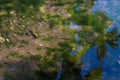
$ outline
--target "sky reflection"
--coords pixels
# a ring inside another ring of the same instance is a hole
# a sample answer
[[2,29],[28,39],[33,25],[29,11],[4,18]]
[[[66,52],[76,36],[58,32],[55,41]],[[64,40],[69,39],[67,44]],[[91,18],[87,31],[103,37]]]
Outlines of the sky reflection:
[[[96,51],[97,47],[95,46],[89,49],[88,50],[85,54],[81,59],[83,62],[84,63],[82,67],[82,71],[79,73],[83,76],[87,74],[89,72],[94,68],[99,66],[100,64],[102,67],[103,71],[102,76],[102,80],[119,80],[120,78],[120,46],[119,46],[117,48],[113,48],[106,43],[107,50],[106,54],[104,58],[101,62],[97,60]],[[117,33],[120,34],[120,9],[119,4],[120,6],[120,0],[98,0],[97,2],[96,0],[92,9],[93,14],[94,14],[99,11],[103,11],[107,17],[113,20],[113,23],[108,27],[109,28],[105,31],[110,32],[116,28],[117,28]],[[117,41],[118,43],[120,45],[120,40]]]

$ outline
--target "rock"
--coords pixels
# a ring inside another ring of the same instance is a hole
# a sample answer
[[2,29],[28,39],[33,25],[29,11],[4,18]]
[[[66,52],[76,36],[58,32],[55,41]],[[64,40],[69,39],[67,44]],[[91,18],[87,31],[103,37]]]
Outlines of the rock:
[[11,41],[7,38],[6,41],[9,42]]
[[5,41],[5,39],[4,38],[0,36],[0,43],[6,42]]
[[40,47],[44,46],[42,45],[44,44],[40,44]]
[[39,7],[39,9],[41,13],[45,13],[46,12],[45,9],[46,6],[43,6]]
[[0,13],[0,15],[6,15],[8,13],[4,10],[1,10]]

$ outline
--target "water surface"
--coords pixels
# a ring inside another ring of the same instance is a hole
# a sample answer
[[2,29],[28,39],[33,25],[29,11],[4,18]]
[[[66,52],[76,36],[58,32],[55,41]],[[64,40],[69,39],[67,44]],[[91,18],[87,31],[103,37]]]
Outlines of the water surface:
[[[103,67],[102,68],[102,80],[120,80],[120,46],[116,47],[117,48],[112,48],[109,44],[105,43],[107,48],[106,54],[103,60],[101,61],[100,62],[97,58],[97,56],[96,49],[97,51],[97,46],[95,46],[87,50],[87,51],[83,57],[80,59],[82,60],[84,64],[83,63],[82,69],[80,73],[83,76],[87,75],[91,70],[99,66]],[[120,34],[120,6],[119,8],[120,4],[120,0],[99,0],[95,1],[93,6],[92,9],[93,14],[94,14],[99,11],[105,12],[104,13],[108,18],[113,20],[113,22],[108,28],[106,31],[106,32],[110,32],[116,28],[117,28],[117,34]],[[116,42],[120,45],[120,39]]]

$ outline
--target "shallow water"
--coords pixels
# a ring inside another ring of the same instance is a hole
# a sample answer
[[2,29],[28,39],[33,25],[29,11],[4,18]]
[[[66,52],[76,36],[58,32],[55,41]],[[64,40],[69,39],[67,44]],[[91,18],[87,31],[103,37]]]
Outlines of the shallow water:
[[99,1],[95,1],[93,6],[92,9],[93,14],[94,14],[99,11],[101,11],[105,13],[105,14],[108,18],[113,20],[113,24],[111,24],[107,30],[108,31],[112,31],[113,28],[117,27],[118,31],[118,34],[120,34],[120,26],[119,28],[120,24],[120,9],[119,4],[120,6],[120,0],[97,0]]
[[[106,45],[107,49],[106,54],[103,60],[101,61],[100,62],[97,58],[97,56],[96,52],[97,46],[95,46],[89,49],[88,50],[85,54],[81,59],[83,62],[83,64],[82,69],[80,73],[82,76],[86,75],[93,69],[99,66],[103,67],[102,68],[102,80],[120,80],[120,46],[117,47],[118,48],[113,48],[109,45],[106,42]],[[120,9],[119,4],[120,6],[120,0],[97,0],[99,1],[95,1],[95,2],[92,9],[93,14],[94,14],[99,11],[100,11],[104,12],[107,17],[113,20],[113,22],[108,28],[106,31],[107,32],[109,32],[116,28],[117,28],[117,34],[120,34]],[[116,42],[120,45],[120,40],[119,40]]]

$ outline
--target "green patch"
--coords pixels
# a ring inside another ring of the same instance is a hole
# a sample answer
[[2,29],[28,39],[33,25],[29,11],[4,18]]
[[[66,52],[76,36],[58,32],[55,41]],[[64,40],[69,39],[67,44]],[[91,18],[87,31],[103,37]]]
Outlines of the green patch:
[[42,48],[40,46],[35,49],[37,50],[41,50]]
[[49,24],[49,28],[51,28],[51,29],[55,27],[57,25],[59,25],[63,23],[63,19],[58,15],[54,15],[56,16],[49,16],[49,20],[48,18]]
[[46,54],[49,55],[50,55],[55,52],[58,51],[58,48],[47,48],[47,50]]
[[18,58],[22,57],[18,52],[12,51],[10,53],[9,51],[9,56],[10,56]]
[[5,41],[5,43],[4,43],[6,47],[16,46],[17,43],[13,41],[7,42],[9,41]]
[[5,71],[4,76],[4,80],[16,80],[12,77],[14,76],[9,72],[11,71]]
[[36,61],[41,60],[42,56],[39,54],[35,55],[33,55],[29,57],[33,60],[38,60]]
[[51,36],[47,36],[40,39],[43,41],[49,41],[53,40],[53,37]]
[[0,68],[4,67],[2,66],[4,65],[0,64]]
[[21,40],[21,43],[26,44],[26,45],[30,43],[29,42],[28,40]]

